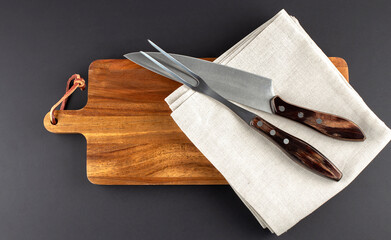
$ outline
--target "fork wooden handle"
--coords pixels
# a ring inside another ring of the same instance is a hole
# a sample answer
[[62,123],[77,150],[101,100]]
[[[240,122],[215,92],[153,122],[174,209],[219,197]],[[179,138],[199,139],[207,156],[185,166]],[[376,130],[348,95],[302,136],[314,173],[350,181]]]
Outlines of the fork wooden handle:
[[276,127],[265,120],[258,116],[253,118],[250,125],[268,138],[274,143],[278,146],[289,156],[298,163],[301,164],[316,173],[331,179],[338,181],[342,178],[342,173],[336,166],[317,150],[313,147],[307,143],[302,140],[291,135]]
[[351,121],[335,115],[326,113],[303,108],[289,103],[285,101],[278,96],[275,96],[271,101],[271,106],[275,114],[292,120],[310,127],[323,134],[337,139],[353,141],[365,141],[365,136],[361,129],[353,122]]

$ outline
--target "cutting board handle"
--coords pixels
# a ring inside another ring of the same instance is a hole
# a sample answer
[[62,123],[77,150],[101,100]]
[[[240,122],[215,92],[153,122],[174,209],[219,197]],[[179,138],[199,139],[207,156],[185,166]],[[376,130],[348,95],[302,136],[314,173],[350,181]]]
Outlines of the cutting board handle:
[[[65,93],[52,107],[49,113],[45,115],[44,121],[44,125],[47,130],[51,132],[57,133],[77,133],[76,129],[76,125],[80,126],[80,124],[73,124],[77,123],[76,119],[72,119],[76,115],[77,116],[83,110],[75,111],[64,111],[68,99],[73,92],[78,88],[84,91],[86,86],[85,79],[81,78],[79,74],[74,74],[68,79],[67,83]],[[59,112],[55,110],[61,103],[60,111]],[[61,118],[61,124],[58,123],[58,118]],[[63,131],[64,129],[62,126],[65,126],[65,132]],[[72,116],[70,118],[66,116]],[[86,121],[80,121],[84,123]]]
[[86,126],[90,120],[91,122],[91,116],[84,115],[84,108],[79,110],[58,110],[54,111],[54,118],[58,119],[57,124],[52,124],[50,118],[50,111],[45,116],[43,122],[44,126],[49,132],[56,133],[67,133],[72,134],[77,133],[81,133],[80,129],[85,129],[85,124]]

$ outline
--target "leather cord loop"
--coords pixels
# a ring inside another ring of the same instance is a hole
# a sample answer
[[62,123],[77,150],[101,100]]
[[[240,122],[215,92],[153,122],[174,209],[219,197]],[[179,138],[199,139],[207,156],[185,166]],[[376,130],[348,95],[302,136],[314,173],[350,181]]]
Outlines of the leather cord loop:
[[[53,105],[50,111],[50,120],[53,125],[57,124],[57,120],[54,116],[54,114],[53,114],[56,107],[61,103],[61,105],[60,110],[64,110],[69,96],[78,88],[81,88],[79,89],[84,90],[86,85],[85,82],[86,81],[82,78],[81,78],[79,74],[73,74],[68,80],[67,82],[66,91],[64,95],[57,103]],[[73,83],[72,87],[70,87],[72,80],[73,82]]]

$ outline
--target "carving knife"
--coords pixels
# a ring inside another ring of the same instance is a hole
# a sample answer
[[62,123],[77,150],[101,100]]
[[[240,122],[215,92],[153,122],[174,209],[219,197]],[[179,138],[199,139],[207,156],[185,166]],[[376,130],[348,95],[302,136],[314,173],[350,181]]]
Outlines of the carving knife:
[[[266,112],[278,115],[302,124],[315,130],[327,136],[342,140],[357,141],[365,141],[365,136],[361,129],[353,122],[344,118],[331,114],[305,108],[284,101],[280,96],[276,96],[274,93],[271,79],[237,69],[196,58],[175,54],[169,54],[175,59],[182,63],[200,76],[210,87],[225,98],[244,105]],[[128,59],[143,67],[168,78],[173,78],[167,72],[158,67],[147,58],[139,52],[135,52],[124,55]],[[188,74],[171,61],[165,57],[159,52],[148,52],[147,54],[164,64],[170,70],[187,81],[194,83],[194,79]]]
[[191,76],[192,80],[191,82],[182,78],[182,77],[169,69],[166,64],[146,53],[139,52],[164,72],[168,76],[175,81],[179,82],[198,92],[206,95],[218,101],[226,106],[251,127],[266,137],[272,142],[278,146],[292,159],[311,170],[321,175],[337,181],[341,179],[342,173],[323,155],[313,147],[304,141],[293,136],[274,126],[262,118],[251,112],[232,103],[220,95],[208,86],[208,84],[198,75],[186,66],[168,54],[162,49],[155,44],[149,41],[154,47],[164,54],[164,57],[170,62]]

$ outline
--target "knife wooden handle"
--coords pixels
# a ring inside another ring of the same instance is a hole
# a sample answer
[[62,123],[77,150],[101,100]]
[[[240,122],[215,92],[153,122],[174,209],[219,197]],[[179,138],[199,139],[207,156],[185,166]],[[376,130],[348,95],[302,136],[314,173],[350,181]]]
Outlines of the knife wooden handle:
[[251,126],[256,129],[268,138],[274,143],[280,147],[285,153],[298,163],[303,165],[316,173],[331,179],[338,181],[342,178],[342,173],[336,166],[317,150],[313,147],[307,143],[300,139],[293,136],[274,126],[265,120],[258,116],[255,116],[250,123]]
[[344,140],[355,141],[365,141],[365,136],[361,129],[353,122],[338,116],[326,113],[303,108],[286,102],[278,96],[275,96],[271,101],[271,106],[275,114],[292,120],[310,127],[325,135],[338,139]]

